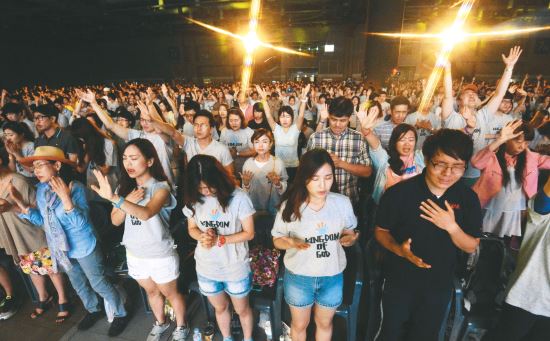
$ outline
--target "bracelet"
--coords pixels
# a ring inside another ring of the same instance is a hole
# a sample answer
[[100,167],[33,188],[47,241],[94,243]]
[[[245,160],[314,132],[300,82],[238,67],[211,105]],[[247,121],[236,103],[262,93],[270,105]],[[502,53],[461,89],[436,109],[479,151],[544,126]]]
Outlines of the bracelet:
[[218,247],[222,247],[226,242],[225,236],[223,235],[218,235],[217,245]]
[[307,98],[305,99],[301,99],[299,100],[303,103],[306,103],[308,101]]
[[121,207],[121,206],[125,200],[124,197],[120,196],[118,201],[115,203],[116,202],[112,202],[112,204],[115,208],[120,209]]

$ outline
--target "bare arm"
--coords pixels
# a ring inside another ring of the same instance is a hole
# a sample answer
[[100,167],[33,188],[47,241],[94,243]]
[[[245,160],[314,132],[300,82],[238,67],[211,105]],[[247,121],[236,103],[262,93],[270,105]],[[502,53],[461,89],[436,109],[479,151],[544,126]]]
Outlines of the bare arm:
[[452,81],[451,66],[449,61],[445,66],[444,83],[444,97],[442,103],[441,120],[444,121],[449,117],[453,110],[453,103],[454,99],[452,95]]
[[268,103],[267,102],[266,96],[266,92],[257,85],[256,86],[256,90],[260,96],[261,97],[264,109],[268,123],[272,131],[274,131],[276,126],[276,123],[272,115],[271,110]]
[[127,140],[128,138],[129,129],[121,126],[115,123],[111,118],[98,104],[95,97],[95,94],[89,90],[85,93],[79,90],[76,90],[78,96],[83,100],[89,103],[107,129],[111,131],[122,139]]
[[511,49],[508,57],[502,55],[503,62],[505,63],[506,67],[500,79],[494,94],[487,104],[487,108],[489,112],[493,113],[497,111],[508,89],[509,84],[513,73],[513,69],[522,52],[521,48],[518,46],[516,46]]
[[308,93],[311,86],[309,83],[302,91],[300,99],[301,103],[300,102],[299,113],[296,121],[296,125],[299,131],[300,129],[301,131],[303,125],[305,109],[307,101],[307,93]]

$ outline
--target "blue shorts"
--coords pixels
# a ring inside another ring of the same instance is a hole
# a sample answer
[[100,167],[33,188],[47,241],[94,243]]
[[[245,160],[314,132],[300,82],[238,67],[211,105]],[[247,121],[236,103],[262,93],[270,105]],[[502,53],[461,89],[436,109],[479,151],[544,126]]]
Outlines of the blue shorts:
[[252,289],[252,272],[245,278],[240,280],[234,281],[220,281],[209,279],[198,274],[197,275],[198,282],[201,293],[205,296],[214,296],[219,294],[224,291],[230,296],[237,298],[246,297]]
[[343,273],[332,276],[325,276],[317,277],[297,275],[286,269],[284,276],[284,292],[285,300],[288,305],[299,308],[311,307],[314,303],[325,308],[335,309],[341,305],[343,297]]

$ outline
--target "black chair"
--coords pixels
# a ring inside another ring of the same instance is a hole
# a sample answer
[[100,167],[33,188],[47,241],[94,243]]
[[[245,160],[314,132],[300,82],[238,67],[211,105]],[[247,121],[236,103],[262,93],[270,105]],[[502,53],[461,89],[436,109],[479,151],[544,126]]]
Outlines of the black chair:
[[373,237],[367,243],[365,248],[364,255],[366,279],[365,281],[366,291],[365,306],[367,323],[365,333],[365,341],[370,341],[374,340],[380,328],[382,316],[381,301],[382,300],[383,286],[384,279],[383,279],[381,262],[383,255],[386,252]]
[[347,267],[344,272],[344,292],[343,303],[337,308],[336,315],[345,319],[346,323],[346,329],[347,341],[355,341],[357,333],[357,324],[359,308],[363,283],[364,271],[363,258],[361,249],[357,244],[352,247],[346,248]]

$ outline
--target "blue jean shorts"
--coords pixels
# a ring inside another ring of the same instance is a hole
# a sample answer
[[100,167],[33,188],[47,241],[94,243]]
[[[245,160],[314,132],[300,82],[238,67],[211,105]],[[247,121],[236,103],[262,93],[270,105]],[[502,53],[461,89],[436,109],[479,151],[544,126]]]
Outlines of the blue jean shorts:
[[311,307],[314,303],[325,308],[335,309],[342,303],[343,295],[343,273],[332,276],[325,276],[317,277],[297,275],[286,269],[284,276],[284,291],[285,301],[291,306],[299,308]]
[[219,294],[224,291],[230,296],[237,298],[246,297],[252,289],[252,272],[250,272],[248,276],[240,280],[232,281],[219,281],[210,279],[197,274],[197,276],[200,292],[205,296],[214,296]]

